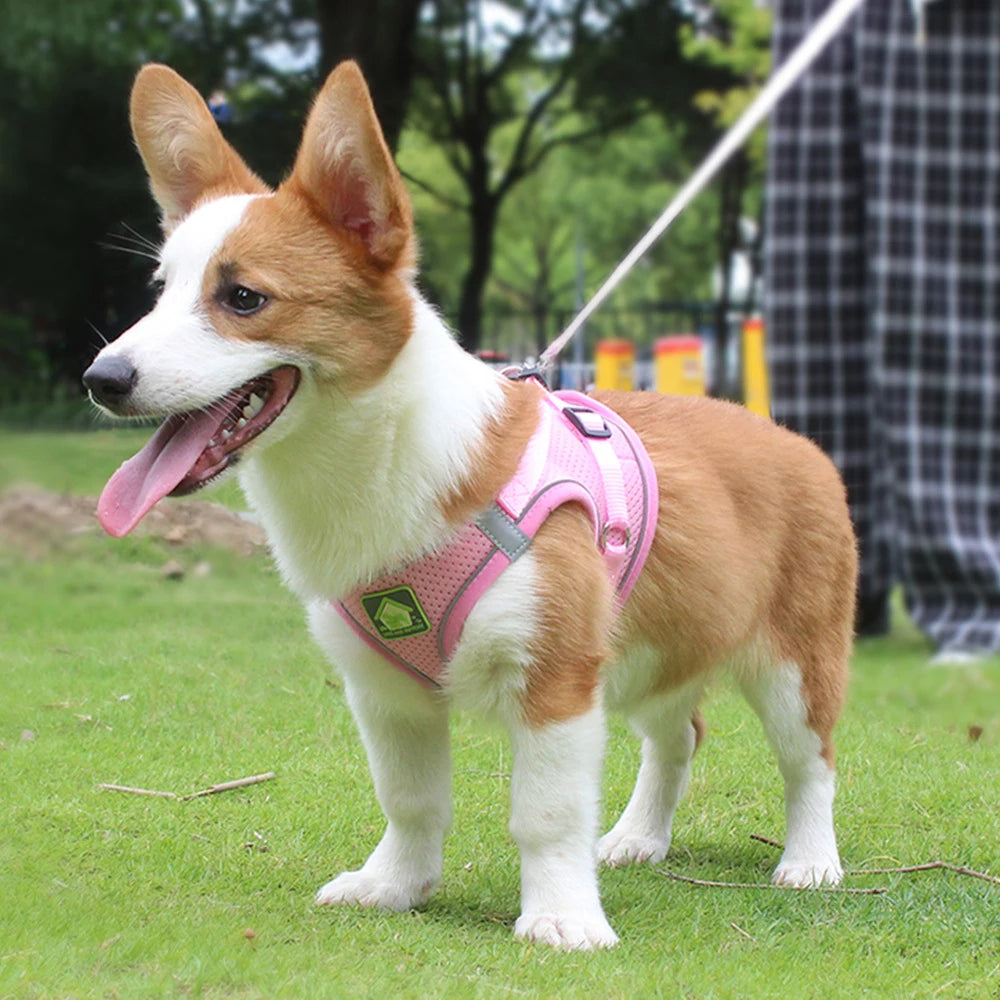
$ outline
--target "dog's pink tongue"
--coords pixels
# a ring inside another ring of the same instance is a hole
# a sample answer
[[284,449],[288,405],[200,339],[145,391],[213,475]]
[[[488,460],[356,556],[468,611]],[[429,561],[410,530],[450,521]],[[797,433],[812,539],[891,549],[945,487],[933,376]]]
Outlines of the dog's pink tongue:
[[140,452],[122,464],[109,480],[99,498],[97,511],[100,524],[110,535],[121,538],[128,534],[151,508],[181,482],[207,446],[219,425],[218,416],[203,414],[170,417],[164,422]]

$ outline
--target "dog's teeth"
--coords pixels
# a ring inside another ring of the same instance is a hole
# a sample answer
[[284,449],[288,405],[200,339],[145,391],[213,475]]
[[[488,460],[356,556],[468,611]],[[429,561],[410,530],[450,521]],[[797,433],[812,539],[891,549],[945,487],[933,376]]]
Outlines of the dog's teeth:
[[264,405],[264,400],[255,393],[250,394],[248,406],[244,408],[244,414],[250,419],[258,414],[262,409]]
[[237,423],[237,427],[242,428],[247,425],[248,419],[245,415]]

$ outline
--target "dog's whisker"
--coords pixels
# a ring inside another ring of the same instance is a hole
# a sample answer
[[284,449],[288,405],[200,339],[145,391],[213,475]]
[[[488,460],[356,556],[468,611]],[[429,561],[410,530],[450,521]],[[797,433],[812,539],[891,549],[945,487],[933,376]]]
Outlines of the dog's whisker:
[[158,247],[142,237],[126,232],[125,233],[118,232],[107,234],[111,237],[119,241],[142,247],[151,251],[158,251]]
[[161,247],[159,244],[140,233],[127,223],[123,222],[122,227],[130,234],[134,241],[152,251],[159,254]]
[[[100,329],[91,321],[85,318],[86,323],[95,334],[100,338],[101,342],[100,347],[107,346],[110,342]],[[91,346],[97,346],[96,344]]]
[[109,242],[103,242],[98,245],[103,249],[126,253],[153,261],[159,264],[159,256],[144,249],[140,249],[138,246],[122,245]]

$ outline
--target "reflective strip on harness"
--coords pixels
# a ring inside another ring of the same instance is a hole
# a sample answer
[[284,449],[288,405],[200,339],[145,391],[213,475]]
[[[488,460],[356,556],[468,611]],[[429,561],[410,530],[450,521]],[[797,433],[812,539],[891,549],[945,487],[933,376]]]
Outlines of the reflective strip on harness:
[[384,576],[333,604],[342,617],[367,644],[428,687],[439,688],[448,662],[457,646],[465,621],[478,600],[506,567],[526,552],[539,528],[552,511],[566,502],[579,502],[587,512],[621,607],[635,584],[651,545],[657,517],[658,495],[654,468],[638,436],[620,416],[590,397],[574,392],[556,392],[541,397],[539,422],[513,478],[502,488],[492,505],[458,531],[448,545]]

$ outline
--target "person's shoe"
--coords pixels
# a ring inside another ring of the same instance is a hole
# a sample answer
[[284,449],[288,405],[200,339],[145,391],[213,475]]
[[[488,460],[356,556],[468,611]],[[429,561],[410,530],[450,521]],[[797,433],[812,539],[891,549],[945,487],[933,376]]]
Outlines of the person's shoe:
[[929,659],[927,666],[932,667],[939,667],[946,668],[972,666],[981,664],[992,655],[988,650],[981,650],[954,648],[945,647],[938,650],[936,654]]

